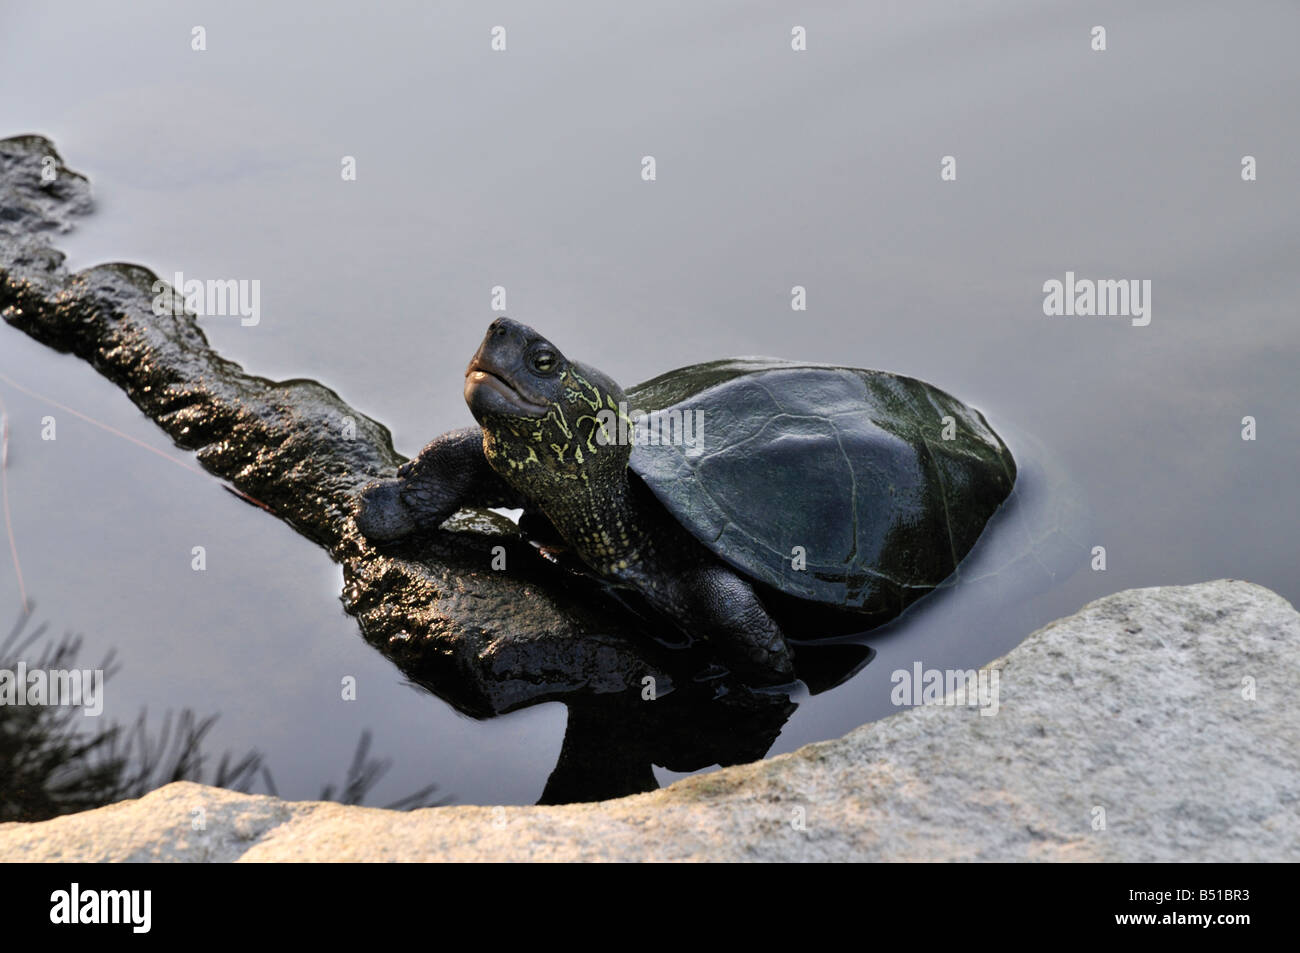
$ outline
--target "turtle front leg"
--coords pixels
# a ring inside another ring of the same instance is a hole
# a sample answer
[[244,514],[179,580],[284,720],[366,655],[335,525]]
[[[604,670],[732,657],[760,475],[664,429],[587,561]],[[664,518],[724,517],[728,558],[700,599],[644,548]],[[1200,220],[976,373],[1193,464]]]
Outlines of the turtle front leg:
[[725,565],[714,562],[689,569],[676,577],[672,586],[672,602],[676,603],[674,614],[688,633],[705,635],[721,660],[739,676],[754,685],[776,685],[790,683],[794,678],[793,658],[781,629],[762,604],[749,583]]
[[398,468],[396,477],[373,482],[360,491],[354,516],[359,530],[373,542],[386,542],[423,532],[433,532],[457,509],[468,506],[517,508],[523,505],[519,497],[491,468],[484,456],[482,432],[478,426],[447,433],[433,440],[415,457]]

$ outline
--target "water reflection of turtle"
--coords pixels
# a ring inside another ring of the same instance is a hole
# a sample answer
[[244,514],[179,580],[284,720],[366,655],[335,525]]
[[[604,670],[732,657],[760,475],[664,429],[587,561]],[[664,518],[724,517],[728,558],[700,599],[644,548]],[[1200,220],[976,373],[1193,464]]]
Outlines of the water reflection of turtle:
[[[766,755],[799,705],[786,691],[752,688],[710,664],[707,653],[688,648],[667,649],[655,641],[653,630],[638,627],[637,656],[614,651],[578,654],[561,662],[562,672],[580,689],[557,693],[519,678],[466,678],[461,668],[438,653],[416,651],[405,653],[390,645],[386,652],[408,678],[463,713],[482,721],[551,699],[563,702],[569,711],[561,750],[537,803],[548,804],[594,801],[655,790],[659,785],[653,767],[684,773],[760,760]],[[797,645],[794,651],[795,674],[813,697],[838,686],[860,672],[874,656],[874,650],[855,642]],[[518,666],[513,674],[535,675],[555,666],[554,656],[563,653],[552,638],[538,640],[535,653],[525,651],[504,664]],[[483,664],[486,669],[503,660],[498,654]],[[627,663],[644,666],[633,673],[624,670]],[[504,636],[497,644],[516,644]]]
[[[565,736],[558,760],[538,803],[591,801],[653,790],[659,786],[651,767],[656,764],[674,772],[693,772],[715,765],[727,766],[764,758],[798,705],[785,693],[751,689],[740,683],[696,683],[684,681],[680,690],[652,701],[643,696],[624,694],[570,702]],[[798,648],[795,670],[815,693],[836,686],[860,670],[871,659],[872,649],[854,644]]]
[[[464,396],[480,425],[439,436],[392,478],[369,485],[362,494],[356,523],[370,539],[383,542],[437,529],[455,510],[465,506],[518,507],[545,518],[586,567],[614,586],[630,591],[688,635],[709,642],[727,666],[753,683],[786,683],[794,676],[789,645],[774,604],[832,608],[855,614],[859,630],[888,621],[950,576],[1013,488],[1016,470],[1010,453],[979,412],[922,381],[878,371],[741,358],[686,367],[625,392],[604,374],[568,358],[534,330],[504,318],[494,321],[467,371]],[[660,442],[635,444],[637,410],[658,415]]]

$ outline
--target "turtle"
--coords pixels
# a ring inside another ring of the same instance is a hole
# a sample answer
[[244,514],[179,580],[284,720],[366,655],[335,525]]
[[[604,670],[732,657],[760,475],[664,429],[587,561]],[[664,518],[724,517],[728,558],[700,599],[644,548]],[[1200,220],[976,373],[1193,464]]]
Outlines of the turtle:
[[824,610],[864,619],[863,630],[890,620],[951,576],[1015,485],[1017,464],[981,413],[924,381],[883,371],[763,358],[734,358],[681,367],[625,391],[606,374],[573,359],[529,326],[501,316],[492,321],[465,374],[464,397],[477,424],[439,436],[389,478],[370,482],[359,491],[354,520],[363,536],[377,545],[436,530],[459,508],[516,508],[543,519],[588,571],[617,591],[629,590],[693,642],[705,642],[722,667],[755,685],[781,685],[793,680],[792,647],[781,619]]

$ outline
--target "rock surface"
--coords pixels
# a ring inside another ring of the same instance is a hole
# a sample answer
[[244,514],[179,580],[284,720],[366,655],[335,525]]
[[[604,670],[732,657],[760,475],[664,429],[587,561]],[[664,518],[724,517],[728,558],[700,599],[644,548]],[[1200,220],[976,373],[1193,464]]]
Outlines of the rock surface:
[[0,858],[13,861],[701,860],[1268,861],[1300,857],[1300,652],[1300,615],[1279,595],[1251,583],[1223,580],[1192,586],[1129,590],[1102,599],[1040,630],[990,668],[999,671],[1000,708],[991,718],[972,707],[920,707],[778,758],[686,779],[661,791],[597,803],[550,807],[441,807],[407,813],[237,794],[189,783],[170,784],[139,800],[36,824],[0,824]]

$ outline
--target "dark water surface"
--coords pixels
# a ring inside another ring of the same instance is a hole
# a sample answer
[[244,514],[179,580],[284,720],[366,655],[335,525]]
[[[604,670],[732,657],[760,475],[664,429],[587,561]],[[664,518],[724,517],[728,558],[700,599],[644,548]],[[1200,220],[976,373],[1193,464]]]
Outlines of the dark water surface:
[[[771,751],[783,752],[887,714],[894,668],[971,668],[1006,652],[1033,629],[1115,589],[1241,577],[1298,600],[1295,377],[1300,350],[1300,128],[1294,118],[1300,71],[1292,49],[1300,11],[1286,3],[1057,5],[805,7],[797,14],[745,5],[664,5],[652,15],[601,5],[467,7],[213,4],[182,8],[160,3],[0,8],[0,136],[42,132],[93,185],[97,212],[58,242],[76,269],[109,260],[139,261],[161,274],[260,280],[262,323],[215,316],[201,322],[219,352],[270,378],[315,377],[391,428],[402,452],[471,420],[460,396],[463,369],[492,315],[492,286],[506,286],[507,312],[627,385],[695,361],[751,353],[871,367],[922,377],[980,408],[1031,468],[1023,487],[1027,531],[1053,524],[1084,550],[1106,546],[1106,573],[1045,550],[1053,577],[1026,560],[1018,532],[992,530],[980,556],[998,575],[937,596],[870,641],[880,654],[846,686],[802,701]],[[53,630],[83,632],[89,656],[119,650],[105,714],[129,722],[142,707],[220,712],[212,747],[263,750],[283,796],[310,797],[339,776],[364,728],[395,764],[371,798],[381,804],[431,781],[461,802],[534,802],[559,754],[566,712],[556,703],[477,723],[414,688],[362,640],[338,601],[341,574],[318,547],[199,476],[50,404],[52,399],[173,457],[189,459],[90,367],[0,326],[0,372],[49,401],[0,383],[10,422],[8,488],[27,591]],[[1152,320],[1043,316],[1041,285],[1069,270],[1083,277],[1151,279]],[[19,592],[9,558],[0,559],[0,619],[19,615]],[[1107,25],[1109,51],[1089,51],[1091,25]],[[808,27],[808,52],[788,48],[794,23]],[[1241,182],[1240,158],[1257,156],[1259,181]],[[492,53],[489,29],[505,24],[509,50]],[[941,156],[957,157],[957,182],[939,181]],[[358,701],[339,700],[342,676],[358,677]],[[791,286],[807,287],[808,311],[790,311]],[[641,156],[656,156],[658,181],[640,180]],[[342,156],[357,157],[357,181],[340,180]],[[207,572],[190,570],[193,546],[207,547]],[[193,25],[207,28],[207,51],[189,49]],[[58,440],[40,440],[43,416],[57,417]],[[1257,419],[1258,440],[1241,440],[1243,416]]]

